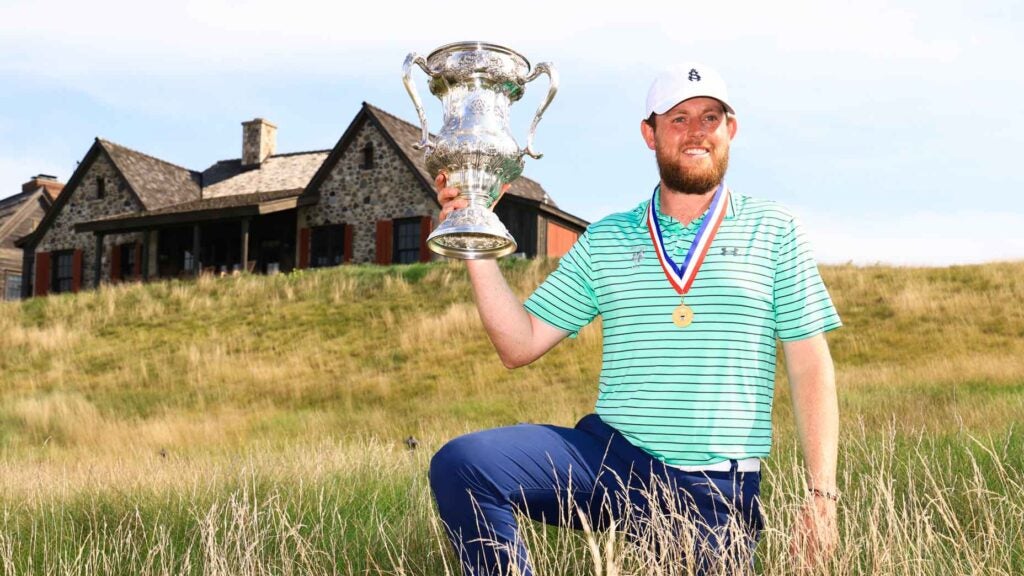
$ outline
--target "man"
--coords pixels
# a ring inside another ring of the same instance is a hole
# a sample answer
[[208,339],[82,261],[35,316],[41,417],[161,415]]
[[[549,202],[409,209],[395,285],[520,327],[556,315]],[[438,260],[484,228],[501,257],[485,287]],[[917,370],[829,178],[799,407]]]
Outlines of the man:
[[[523,305],[508,288],[494,260],[466,261],[481,319],[503,363],[510,368],[527,365],[601,314],[603,331],[603,360],[596,411],[571,429],[552,426],[522,425],[473,433],[450,441],[433,457],[430,476],[438,507],[467,574],[506,574],[513,563],[523,575],[532,573],[513,512],[517,510],[544,522],[575,521],[564,509],[569,501],[596,527],[626,515],[636,520],[627,530],[641,538],[643,519],[660,511],[683,510],[697,531],[692,552],[697,572],[705,572],[730,551],[745,550],[748,569],[761,525],[759,505],[760,459],[769,455],[777,338],[782,341],[809,490],[793,551],[813,557],[834,547],[838,413],[832,360],[823,334],[841,325],[797,221],[784,207],[730,191],[724,182],[731,142],[739,126],[723,80],[709,67],[693,62],[659,75],[650,88],[641,130],[646,145],[655,152],[661,180],[650,198],[631,211],[612,215],[591,225],[555,270]],[[465,203],[441,176],[437,180],[442,219]]]

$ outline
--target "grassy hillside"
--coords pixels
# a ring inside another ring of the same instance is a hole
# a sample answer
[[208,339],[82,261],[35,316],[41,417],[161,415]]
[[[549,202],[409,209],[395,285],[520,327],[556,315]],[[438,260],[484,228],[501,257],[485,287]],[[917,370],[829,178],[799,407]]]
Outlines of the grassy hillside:
[[[544,365],[514,373],[505,370],[494,355],[479,324],[463,271],[456,265],[419,265],[404,268],[352,267],[272,277],[245,277],[118,287],[74,296],[40,299],[4,307],[0,313],[4,406],[0,435],[5,446],[18,450],[46,444],[53,450],[82,449],[117,451],[127,447],[175,452],[237,447],[255,441],[291,442],[296,439],[331,439],[372,436],[383,442],[535,417],[564,420],[583,413],[596,376],[591,359],[599,354],[597,333],[573,342]],[[548,272],[544,263],[519,263],[511,268],[516,285],[533,285]]]
[[[524,421],[570,424],[592,409],[600,360],[600,327],[591,326],[532,366],[510,372],[500,365],[479,324],[463,268],[458,263],[398,267],[347,267],[271,277],[244,277],[133,285],[0,306],[0,573],[89,573],[102,564],[112,573],[442,573],[446,561],[424,480],[429,454],[447,438],[472,429]],[[822,270],[846,326],[828,337],[837,367],[843,425],[844,548],[831,573],[925,574],[940,565],[947,572],[1006,574],[1024,571],[1024,507],[1018,503],[1024,462],[1019,423],[1024,406],[1024,262],[935,269],[829,267]],[[780,370],[775,412],[776,448],[768,467],[765,498],[774,514],[759,553],[767,573],[787,574],[787,531],[801,491],[784,370]],[[593,573],[585,544],[547,542],[537,533],[549,573]],[[553,262],[504,261],[509,282],[523,297],[551,270]],[[402,442],[409,434],[421,439],[420,449],[410,453]]]

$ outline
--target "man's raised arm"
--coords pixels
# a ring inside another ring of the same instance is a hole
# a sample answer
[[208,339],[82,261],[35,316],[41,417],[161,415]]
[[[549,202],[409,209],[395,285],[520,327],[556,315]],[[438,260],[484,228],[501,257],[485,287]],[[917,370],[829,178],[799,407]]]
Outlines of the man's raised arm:
[[[504,365],[510,369],[528,364],[540,357],[567,336],[568,332],[556,328],[536,318],[528,312],[506,282],[495,260],[468,260],[466,262],[479,315],[487,333]],[[458,189],[445,187],[446,181],[443,173],[434,181],[438,191],[437,197],[441,207],[440,217],[442,221],[455,209],[465,207],[466,201],[458,196]]]

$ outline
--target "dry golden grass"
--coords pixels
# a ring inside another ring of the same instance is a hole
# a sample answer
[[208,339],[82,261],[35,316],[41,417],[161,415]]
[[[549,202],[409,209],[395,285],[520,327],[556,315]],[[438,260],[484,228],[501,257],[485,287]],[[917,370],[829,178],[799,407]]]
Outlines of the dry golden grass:
[[[190,574],[437,574],[449,568],[422,476],[430,453],[448,437],[482,427],[529,421],[569,425],[592,408],[600,362],[600,326],[592,325],[533,365],[512,372],[501,367],[480,327],[462,265],[440,264],[389,269],[354,267],[266,278],[252,276],[105,288],[99,291],[0,306],[0,574]],[[1019,501],[1024,450],[1017,428],[1024,406],[1024,262],[941,269],[826,267],[823,272],[846,326],[828,336],[836,362],[842,412],[843,540],[839,558],[821,574],[1024,574],[1024,512]],[[784,371],[780,371],[775,410],[777,446],[767,465],[766,497],[770,526],[759,552],[764,574],[790,574],[796,567],[786,551],[802,488]],[[531,549],[537,548],[543,574],[674,573],[611,533],[553,533],[534,527]],[[552,261],[506,262],[510,286],[523,297],[552,269]],[[413,454],[401,442],[409,434],[422,441]]]

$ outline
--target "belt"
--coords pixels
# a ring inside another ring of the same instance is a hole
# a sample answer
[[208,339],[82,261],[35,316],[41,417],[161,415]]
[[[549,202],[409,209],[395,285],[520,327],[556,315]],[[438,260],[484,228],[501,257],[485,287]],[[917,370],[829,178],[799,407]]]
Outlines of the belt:
[[738,472],[760,472],[760,459],[755,457],[738,460],[726,460],[712,464],[691,466],[675,465],[667,465],[683,471],[690,472],[731,471],[734,461],[737,467]]

